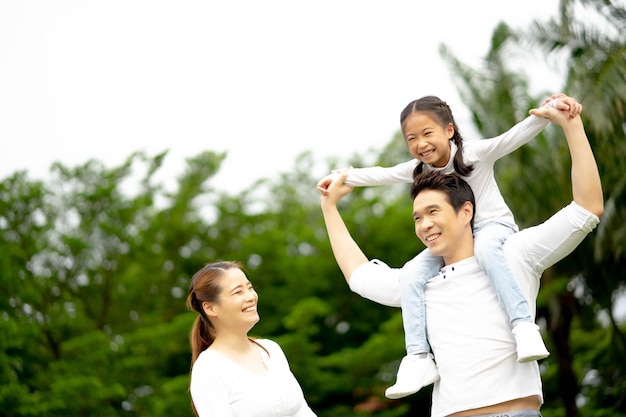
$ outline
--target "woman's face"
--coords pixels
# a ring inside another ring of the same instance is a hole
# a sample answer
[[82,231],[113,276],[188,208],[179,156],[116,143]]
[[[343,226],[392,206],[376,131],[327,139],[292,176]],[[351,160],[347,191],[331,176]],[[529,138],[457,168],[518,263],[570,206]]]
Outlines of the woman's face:
[[451,151],[449,141],[455,132],[451,122],[445,127],[440,125],[429,113],[421,112],[414,112],[407,117],[402,125],[402,131],[406,141],[409,151],[413,157],[426,164],[437,167],[444,167],[449,163]]
[[232,329],[239,328],[243,328],[246,332],[252,328],[260,319],[257,310],[258,296],[252,285],[243,271],[237,268],[229,268],[222,277],[220,282],[221,292],[217,303],[211,303],[205,302],[203,306],[207,314],[215,323],[216,327],[222,325]]

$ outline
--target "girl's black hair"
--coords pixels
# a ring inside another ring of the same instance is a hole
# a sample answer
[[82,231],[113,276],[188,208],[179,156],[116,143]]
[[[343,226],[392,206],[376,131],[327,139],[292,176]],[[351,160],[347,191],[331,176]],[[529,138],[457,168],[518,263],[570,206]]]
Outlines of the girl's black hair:
[[[413,113],[420,112],[425,112],[430,114],[441,126],[446,127],[450,122],[453,125],[454,133],[450,140],[453,140],[458,149],[454,157],[453,162],[455,172],[462,176],[469,176],[474,169],[473,165],[466,164],[463,160],[463,140],[458,127],[455,121],[450,108],[447,103],[435,96],[425,96],[408,104],[401,113],[400,122],[402,127],[407,117]],[[424,164],[421,162],[416,167],[413,174],[414,177],[422,173]]]

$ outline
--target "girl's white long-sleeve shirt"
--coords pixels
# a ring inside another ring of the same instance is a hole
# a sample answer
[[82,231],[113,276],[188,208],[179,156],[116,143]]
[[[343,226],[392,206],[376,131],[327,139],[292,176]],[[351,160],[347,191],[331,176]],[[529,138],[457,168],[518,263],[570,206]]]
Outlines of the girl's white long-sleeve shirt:
[[[474,169],[469,176],[461,176],[470,186],[474,193],[476,201],[476,212],[474,223],[476,228],[488,222],[497,221],[518,230],[513,214],[504,200],[496,182],[494,172],[494,165],[497,160],[527,143],[549,124],[550,120],[531,115],[511,128],[506,132],[494,138],[480,140],[476,139],[464,141],[463,146],[463,159],[465,163],[473,165]],[[420,162],[417,158],[388,168],[380,167],[358,168],[352,168],[348,170],[346,184],[352,186],[363,186],[386,185],[412,182],[414,169]],[[451,155],[447,165],[439,168],[424,163],[424,171],[441,171],[446,174],[455,173],[453,162],[454,156],[459,148],[450,140],[451,150]]]
[[265,373],[256,373],[245,368],[213,350],[207,349],[199,355],[192,368],[190,390],[194,405],[200,417],[316,417],[306,402],[301,387],[290,369],[286,356],[278,344],[268,339],[256,339],[268,352],[258,347],[267,369]]

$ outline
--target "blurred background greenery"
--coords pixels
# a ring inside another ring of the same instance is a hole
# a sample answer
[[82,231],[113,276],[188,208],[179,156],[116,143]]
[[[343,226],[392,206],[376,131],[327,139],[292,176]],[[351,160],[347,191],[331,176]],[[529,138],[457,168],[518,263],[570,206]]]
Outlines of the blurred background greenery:
[[[400,310],[376,305],[350,292],[331,254],[319,207],[311,152],[301,153],[290,172],[260,180],[247,190],[234,194],[216,191],[211,182],[227,155],[207,150],[190,159],[173,192],[154,179],[167,155],[131,154],[123,165],[110,168],[94,160],[75,167],[52,165],[49,180],[32,180],[26,172],[16,172],[0,181],[0,417],[71,416],[192,416],[188,390],[190,358],[188,335],[194,316],[184,305],[190,276],[207,262],[223,259],[243,261],[258,291],[261,322],[253,329],[254,335],[272,338],[282,345],[313,409],[320,417],[429,415],[430,388],[403,400],[389,401],[382,394],[393,378],[404,349]],[[563,1],[556,17],[537,22],[526,32],[513,32],[504,22],[493,31],[491,49],[479,69],[458,61],[444,44],[439,51],[455,77],[456,85],[482,137],[492,137],[507,130],[552,91],[531,98],[528,93],[528,80],[523,68],[508,68],[507,57],[516,48],[533,49],[547,60],[565,57],[568,73],[561,90],[584,104],[582,116],[602,175],[606,207],[601,224],[574,252],[545,273],[538,301],[538,320],[544,327],[551,356],[541,363],[545,395],[544,416],[626,416],[625,308],[626,256],[626,147],[624,118],[626,109],[626,10],[618,2],[595,0]],[[539,223],[571,200],[569,156],[563,134],[551,125],[536,139],[497,164],[497,180],[521,227]],[[407,186],[357,188],[342,207],[348,225],[366,253],[399,267],[422,248],[413,233]],[[393,165],[409,158],[399,132],[378,153],[358,153],[326,161],[328,169],[344,166]],[[254,178],[253,165],[241,173]]]

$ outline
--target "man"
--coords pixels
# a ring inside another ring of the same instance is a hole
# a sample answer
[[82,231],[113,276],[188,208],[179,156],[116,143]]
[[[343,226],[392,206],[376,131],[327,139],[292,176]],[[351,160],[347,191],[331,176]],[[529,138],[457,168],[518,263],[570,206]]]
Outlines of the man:
[[[471,188],[457,176],[428,174],[415,179],[411,189],[416,234],[434,255],[443,257],[445,265],[438,276],[431,279],[426,286],[425,296],[428,336],[440,376],[433,389],[432,417],[459,417],[507,414],[511,416],[540,416],[539,410],[543,401],[540,375],[537,362],[517,363],[515,342],[507,317],[485,275],[474,259],[472,224],[474,206]],[[603,211],[603,198],[598,170],[579,115],[570,119],[566,113],[551,107],[530,110],[532,114],[547,118],[563,128],[572,158],[572,180],[573,202],[542,224],[514,234],[503,244],[506,257],[533,312],[541,274],[547,268],[571,252],[597,224]],[[385,305],[400,306],[399,278],[403,270],[391,268],[377,260],[369,261],[351,236],[337,208],[338,201],[353,189],[344,184],[345,173],[332,182],[321,198],[321,205],[333,253],[351,289],[362,296]]]

